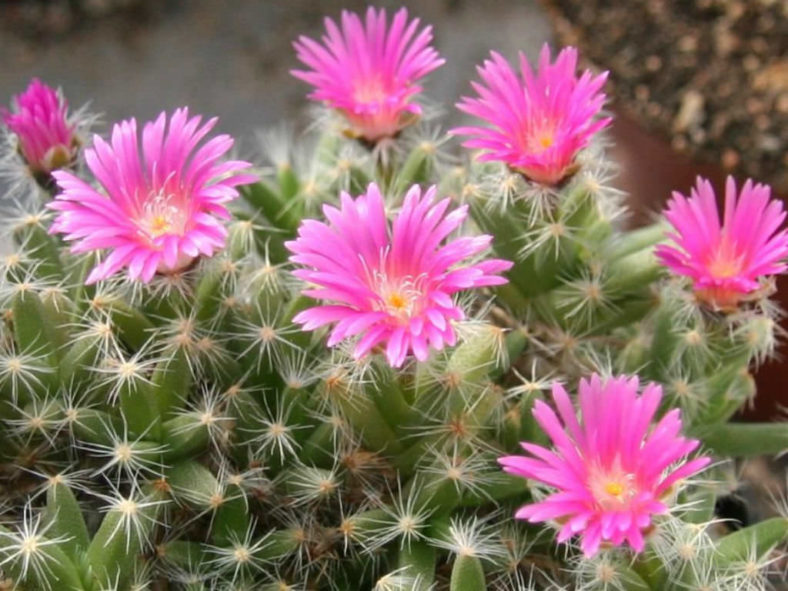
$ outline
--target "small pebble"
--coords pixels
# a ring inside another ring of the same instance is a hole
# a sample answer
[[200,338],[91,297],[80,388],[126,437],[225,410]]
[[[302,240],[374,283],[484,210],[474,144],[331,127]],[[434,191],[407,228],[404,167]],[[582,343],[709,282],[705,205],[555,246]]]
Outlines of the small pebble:
[[739,163],[740,158],[738,152],[730,148],[724,150],[722,154],[721,162],[724,168],[731,170],[735,168]]
[[645,63],[646,69],[651,72],[655,72],[661,69],[662,65],[662,60],[659,56],[655,55],[651,55],[646,58]]

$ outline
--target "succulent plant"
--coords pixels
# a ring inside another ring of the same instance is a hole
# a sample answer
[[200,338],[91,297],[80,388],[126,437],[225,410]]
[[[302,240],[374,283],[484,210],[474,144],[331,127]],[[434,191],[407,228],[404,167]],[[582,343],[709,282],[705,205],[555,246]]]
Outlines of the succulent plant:
[[[786,423],[754,425],[729,421],[756,394],[751,371],[773,352],[781,330],[768,276],[781,272],[787,240],[777,205],[756,207],[750,186],[739,197],[765,238],[752,247],[766,262],[750,274],[751,284],[716,283],[715,299],[674,261],[683,252],[719,280],[719,258],[704,259],[709,248],[737,264],[741,239],[692,250],[678,203],[666,221],[631,231],[622,221],[627,198],[609,184],[614,170],[597,133],[602,78],[575,75],[576,54],[562,53],[553,67],[546,49],[537,75],[524,66],[523,86],[498,55],[485,66],[477,92],[502,122],[491,121],[499,148],[515,132],[536,134],[508,147],[529,152],[526,166],[504,155],[482,161],[459,149],[414,102],[413,80],[439,65],[428,33],[400,11],[388,26],[385,13],[370,9],[365,21],[346,12],[339,27],[330,21],[325,46],[301,38],[298,49],[310,68],[353,58],[343,44],[356,49],[348,80],[327,78],[364,108],[329,102],[303,135],[268,134],[263,165],[223,159],[233,142],[182,109],[145,125],[138,139],[136,120],[116,124],[109,142],[97,137],[64,168],[15,186],[13,211],[3,218],[14,245],[0,266],[0,429],[4,518],[0,527],[0,563],[8,588],[28,590],[292,590],[764,589],[788,535],[787,514],[732,531],[714,517],[714,504],[732,470],[729,458],[778,453],[788,448]],[[541,512],[570,476],[585,496],[579,519]],[[31,171],[19,151],[5,158],[7,170]],[[720,459],[700,474],[707,461],[688,458],[700,441],[702,453]],[[404,60],[418,60],[402,79],[392,67]],[[326,84],[326,79],[299,72],[309,84]],[[485,130],[464,128],[482,143]],[[467,98],[464,111],[484,116]],[[581,382],[577,417],[572,395]],[[595,445],[607,459],[594,463]],[[515,456],[523,441],[530,456]]]

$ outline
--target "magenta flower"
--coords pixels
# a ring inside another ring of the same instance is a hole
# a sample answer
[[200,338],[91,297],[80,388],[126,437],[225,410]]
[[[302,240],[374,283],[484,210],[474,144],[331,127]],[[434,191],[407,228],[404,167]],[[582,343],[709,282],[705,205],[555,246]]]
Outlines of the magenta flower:
[[657,247],[656,256],[674,273],[692,278],[697,298],[721,309],[733,309],[743,297],[759,288],[759,278],[781,273],[787,268],[784,260],[788,252],[788,232],[784,229],[777,231],[786,217],[780,200],[770,200],[770,187],[746,180],[738,197],[735,182],[731,176],[727,178],[723,221],[721,226],[714,191],[709,181],[699,178],[689,199],[675,191],[664,215],[674,228],[669,237],[675,242],[675,246],[664,244]]
[[13,112],[0,108],[0,117],[5,125],[17,136],[20,151],[30,167],[35,172],[46,173],[69,164],[75,157],[77,141],[75,135],[75,126],[68,121],[68,107],[66,99],[53,89],[34,77],[24,92],[16,96],[12,102]]
[[64,240],[75,241],[70,251],[77,253],[106,249],[113,251],[94,268],[87,279],[88,284],[108,277],[124,267],[128,267],[128,277],[148,282],[156,272],[174,272],[187,266],[199,255],[211,256],[215,251],[224,247],[227,231],[222,221],[230,216],[224,204],[238,196],[236,186],[255,181],[257,177],[240,172],[250,166],[248,162],[221,159],[233,145],[233,139],[226,135],[215,136],[197,149],[198,143],[211,131],[217,120],[212,119],[201,125],[201,116],[190,117],[186,107],[174,111],[168,122],[164,112],[155,121],[146,123],[142,133],[142,150],[140,154],[136,119],[131,119],[114,125],[110,144],[94,135],[93,146],[85,150],[85,161],[106,193],[101,193],[69,172],[56,170],[53,175],[62,191],[48,206],[59,212],[49,232],[65,234]]
[[554,64],[550,63],[550,51],[546,43],[540,52],[538,72],[535,76],[524,54],[519,54],[522,82],[513,69],[501,55],[495,52],[477,69],[483,83],[472,82],[472,86],[479,96],[475,98],[465,97],[456,105],[460,110],[483,120],[489,126],[466,126],[453,129],[451,133],[471,137],[462,143],[466,147],[483,150],[481,161],[501,161],[536,182],[547,185],[555,185],[574,172],[576,154],[588,144],[592,136],[611,122],[610,118],[597,119],[606,97],[600,90],[606,81],[607,73],[594,77],[589,70],[576,78],[577,50],[571,47],[561,50]]
[[423,89],[414,83],[445,62],[430,45],[433,30],[428,26],[419,30],[419,18],[409,21],[406,9],[402,8],[395,14],[388,28],[385,9],[368,7],[365,25],[358,15],[343,10],[341,17],[341,29],[329,18],[325,19],[326,35],[322,37],[323,45],[302,35],[294,44],[298,59],[311,69],[291,71],[293,75],[315,87],[310,99],[324,102],[344,115],[350,124],[350,134],[373,142],[386,137],[391,137],[421,114],[421,107],[411,100]]
[[644,547],[644,533],[651,525],[652,515],[668,512],[666,498],[671,487],[678,481],[702,470],[711,461],[704,457],[686,461],[686,456],[696,449],[700,442],[679,436],[682,426],[678,408],[670,411],[655,425],[651,425],[663,393],[659,385],[648,384],[638,396],[638,379],[622,377],[602,379],[594,373],[589,380],[581,379],[579,387],[580,420],[564,388],[556,382],[552,392],[560,420],[549,406],[541,401],[534,403],[533,416],[553,441],[553,451],[524,441],[521,445],[531,455],[501,457],[499,461],[507,472],[543,483],[556,490],[542,500],[523,506],[514,516],[532,522],[556,521],[561,525],[557,541],[564,542],[577,534],[581,535],[581,548],[586,556],[594,556],[603,541],[616,545],[626,542],[639,553]]
[[383,198],[375,183],[369,185],[366,194],[355,199],[342,192],[340,209],[327,205],[322,208],[329,224],[307,219],[300,226],[298,238],[285,244],[293,254],[289,260],[304,266],[293,273],[315,287],[304,291],[305,295],[328,302],[299,313],[293,320],[309,331],[335,322],[328,343],[330,347],[347,338],[362,335],[355,346],[354,357],[361,358],[378,345],[385,343],[386,358],[393,367],[400,367],[411,350],[419,361],[428,358],[429,347],[438,350],[457,341],[453,322],[464,318],[463,310],[452,300],[452,295],[462,290],[506,283],[498,274],[509,269],[513,263],[497,259],[471,263],[466,259],[478,255],[490,246],[492,236],[464,236],[441,244],[467,218],[467,205],[446,214],[451,199],[445,198],[433,204],[436,188],[431,186],[422,197],[420,186],[415,185],[408,191],[401,209],[391,225],[387,220]]

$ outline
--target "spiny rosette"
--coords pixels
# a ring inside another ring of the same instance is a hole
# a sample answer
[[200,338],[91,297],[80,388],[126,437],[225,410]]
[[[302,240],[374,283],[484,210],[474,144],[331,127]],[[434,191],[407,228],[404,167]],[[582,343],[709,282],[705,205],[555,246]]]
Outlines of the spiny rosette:
[[553,441],[553,450],[526,441],[520,444],[530,456],[507,456],[498,459],[507,472],[542,483],[554,491],[542,500],[523,506],[514,516],[533,522],[557,521],[560,525],[557,541],[565,542],[575,535],[581,535],[580,548],[588,558],[596,553],[604,541],[616,546],[627,543],[638,552],[644,549],[644,533],[651,526],[652,516],[667,513],[670,489],[675,483],[700,471],[711,462],[709,458],[701,457],[687,461],[687,456],[698,447],[699,441],[680,436],[682,425],[679,409],[670,410],[657,423],[653,423],[662,395],[661,386],[652,383],[647,385],[640,396],[638,377],[613,377],[604,379],[593,373],[589,380],[580,379],[578,402],[579,418],[565,389],[556,382],[551,390],[558,415],[544,402],[536,401],[533,411],[534,418]]
[[513,263],[498,259],[467,262],[489,248],[492,237],[487,235],[459,237],[443,243],[450,234],[459,228],[467,216],[467,206],[462,206],[447,214],[450,198],[435,201],[437,189],[433,186],[424,192],[416,184],[407,192],[403,205],[391,224],[387,220],[384,199],[377,185],[372,182],[364,194],[354,199],[343,191],[339,209],[326,204],[323,210],[328,223],[307,219],[301,225],[297,239],[285,244],[293,254],[289,260],[302,266],[293,273],[312,286],[302,293],[327,303],[300,312],[294,319],[307,331],[335,323],[327,345],[333,346],[343,340],[362,335],[355,346],[354,357],[361,358],[378,345],[385,344],[386,357],[392,366],[401,367],[410,351],[420,360],[427,360],[430,348],[439,350],[456,342],[455,322],[464,318],[464,312],[451,296],[463,290],[507,283],[499,274],[509,269]]
[[535,182],[550,186],[557,185],[576,170],[575,158],[579,151],[589,145],[592,137],[611,122],[611,118],[598,118],[606,97],[601,91],[607,77],[607,72],[595,76],[587,69],[578,79],[576,75],[577,49],[570,47],[563,49],[552,64],[549,47],[545,44],[539,56],[538,71],[534,73],[524,53],[519,54],[521,80],[507,61],[496,52],[477,69],[482,81],[471,83],[478,96],[463,98],[457,105],[458,109],[483,121],[486,125],[461,126],[452,130],[451,134],[468,136],[462,146],[482,150],[479,160],[502,162]]
[[780,228],[786,216],[781,200],[770,200],[770,187],[747,180],[738,193],[733,177],[727,177],[723,218],[721,224],[714,190],[709,180],[698,178],[689,198],[675,191],[664,214],[673,229],[667,236],[675,243],[659,245],[655,254],[673,273],[691,278],[697,298],[715,308],[732,311],[745,298],[763,286],[760,279],[784,272],[786,268],[785,259],[788,254],[788,231]]
[[422,89],[416,82],[444,63],[432,45],[432,28],[428,26],[419,29],[420,21],[416,18],[409,21],[406,8],[402,8],[394,15],[389,27],[385,10],[368,7],[365,22],[355,13],[343,11],[341,17],[341,28],[330,18],[325,19],[326,34],[322,38],[322,45],[303,35],[294,44],[298,58],[310,70],[293,70],[291,74],[315,87],[309,98],[322,102],[342,113],[350,125],[349,134],[373,142],[393,136],[419,116],[423,109],[412,100]]
[[227,231],[222,221],[230,217],[225,204],[238,196],[237,186],[256,181],[256,176],[243,172],[252,165],[243,161],[221,159],[233,146],[233,139],[227,135],[218,135],[197,147],[217,123],[216,117],[204,123],[201,116],[189,117],[188,108],[179,108],[169,117],[164,113],[143,127],[141,153],[135,118],[114,124],[110,144],[97,135],[84,154],[87,165],[103,188],[102,193],[68,171],[55,171],[53,175],[61,191],[49,206],[58,214],[49,232],[64,234],[65,241],[73,241],[72,254],[111,249],[110,254],[92,270],[87,279],[88,284],[107,278],[127,266],[129,278],[149,282],[156,273],[174,272],[186,267],[199,255],[210,256],[225,245]]
[[0,118],[5,126],[17,137],[18,148],[31,170],[36,173],[48,173],[58,168],[66,166],[74,160],[78,143],[75,132],[77,126],[69,120],[67,100],[59,93],[36,78],[33,78],[25,91],[13,98],[11,111],[0,107]]

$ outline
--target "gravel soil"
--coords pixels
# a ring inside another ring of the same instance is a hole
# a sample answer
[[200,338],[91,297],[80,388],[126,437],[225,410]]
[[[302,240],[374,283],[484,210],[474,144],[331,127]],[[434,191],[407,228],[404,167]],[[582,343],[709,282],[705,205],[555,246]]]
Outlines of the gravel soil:
[[648,129],[665,137],[675,149],[707,162],[715,162],[736,175],[753,177],[772,184],[779,194],[788,195],[788,0],[543,0],[553,15],[558,38],[562,43],[577,45],[586,59],[611,73],[610,95],[616,99],[615,107],[627,111]]

